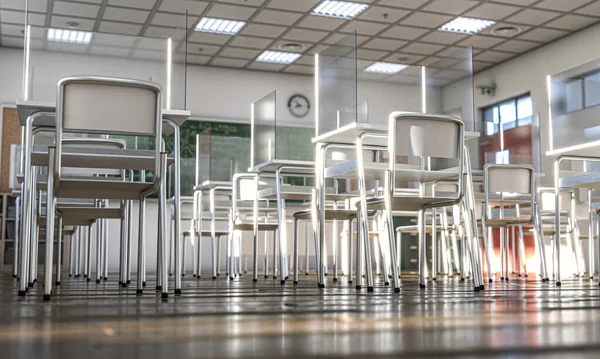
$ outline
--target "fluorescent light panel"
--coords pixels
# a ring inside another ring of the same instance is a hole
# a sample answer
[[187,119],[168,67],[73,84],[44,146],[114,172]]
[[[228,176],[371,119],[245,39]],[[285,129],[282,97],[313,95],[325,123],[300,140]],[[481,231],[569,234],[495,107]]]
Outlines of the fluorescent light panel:
[[205,17],[200,20],[196,27],[194,31],[203,32],[214,33],[216,34],[233,35],[237,34],[245,25],[246,23],[242,21],[223,19]]
[[63,29],[59,29],[49,28],[47,36],[48,41],[69,43],[78,44],[89,44],[91,40],[92,36],[91,32],[80,31]]
[[489,20],[478,19],[474,18],[462,17],[458,17],[453,20],[442,26],[439,30],[441,31],[458,33],[465,34],[474,34],[478,33],[491,26],[495,24],[496,22]]
[[350,19],[354,18],[363,12],[369,7],[367,4],[344,1],[323,1],[318,7],[314,9],[312,13],[313,15],[337,18]]
[[387,74],[394,74],[398,73],[403,70],[407,67],[407,65],[391,63],[383,62],[377,62],[365,68],[364,72],[376,73]]
[[300,53],[284,52],[267,50],[262,53],[255,61],[262,62],[282,64],[290,64],[294,62],[302,56]]

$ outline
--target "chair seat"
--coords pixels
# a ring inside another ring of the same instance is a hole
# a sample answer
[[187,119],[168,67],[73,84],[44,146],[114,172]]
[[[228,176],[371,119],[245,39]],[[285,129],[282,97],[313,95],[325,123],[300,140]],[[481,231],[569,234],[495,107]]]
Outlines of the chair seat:
[[[63,206],[56,209],[58,214],[62,218],[63,226],[85,226],[90,225],[98,219],[122,219],[122,212],[120,208],[113,208],[83,207],[79,206],[71,207]],[[46,221],[45,220],[46,216],[44,215],[40,217],[40,226],[45,226]]]
[[[325,221],[339,220],[343,221],[348,220],[353,220],[356,216],[356,210],[337,209],[339,210],[325,210]],[[306,210],[294,213],[293,216],[296,219],[312,219],[312,210]]]
[[[400,226],[396,228],[397,233],[398,232],[405,233],[410,233],[412,234],[419,233],[419,229],[417,225],[411,225],[407,226]],[[457,228],[453,226],[438,226],[440,225],[436,226],[436,231],[449,231],[454,230]],[[432,233],[434,228],[430,225],[426,225],[425,227],[426,233]]]
[[[215,236],[218,237],[224,236],[229,234],[229,232],[227,231],[215,231]],[[204,237],[211,237],[212,235],[211,231],[204,230],[202,231],[201,232],[201,236]],[[185,236],[191,236],[192,232],[190,231],[184,231],[183,234]]]
[[89,198],[104,199],[127,200],[140,200],[141,194],[153,188],[153,183],[141,182],[127,182],[117,179],[104,178],[101,180],[79,179],[65,179],[61,180],[56,191],[56,196],[62,198]]
[[[447,206],[447,201],[453,200],[452,198],[434,197],[425,196],[421,197],[404,196],[402,197],[393,197],[391,201],[392,209],[394,211],[420,211],[423,207],[430,206]],[[372,198],[367,200],[367,208],[370,210],[375,209],[377,210],[385,208],[385,202],[383,198]]]
[[499,228],[509,226],[530,224],[530,217],[507,217],[509,218],[499,219],[489,219],[485,221],[486,226],[489,227],[497,227]]
[[[259,223],[258,226],[258,231],[273,231],[278,229],[278,224],[274,223]],[[237,223],[239,224],[234,224],[233,228],[234,230],[247,231],[253,231],[255,226],[251,223]]]

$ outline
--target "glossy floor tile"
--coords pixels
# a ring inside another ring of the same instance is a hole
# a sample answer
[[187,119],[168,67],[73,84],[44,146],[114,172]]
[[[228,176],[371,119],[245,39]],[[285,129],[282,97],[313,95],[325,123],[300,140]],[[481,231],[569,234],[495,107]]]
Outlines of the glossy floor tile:
[[473,292],[469,284],[453,278],[439,280],[420,291],[413,277],[403,280],[401,294],[393,294],[391,289],[378,282],[374,293],[358,292],[343,279],[335,284],[329,276],[325,291],[317,289],[315,276],[301,276],[299,286],[281,286],[278,280],[262,278],[255,284],[249,275],[231,282],[222,277],[217,280],[184,277],[183,296],[162,300],[151,290],[154,286],[150,275],[146,293],[141,297],[135,296],[135,287],[120,289],[114,275],[106,282],[98,285],[83,278],[65,278],[49,304],[41,301],[42,285],[38,282],[25,299],[16,298],[16,281],[6,271],[0,282],[0,358],[202,358],[337,357],[449,357],[466,358],[487,357],[596,358],[600,356],[600,286],[588,280],[566,280],[559,290],[552,284],[536,282],[533,278],[512,280],[509,284],[497,282],[478,293]]

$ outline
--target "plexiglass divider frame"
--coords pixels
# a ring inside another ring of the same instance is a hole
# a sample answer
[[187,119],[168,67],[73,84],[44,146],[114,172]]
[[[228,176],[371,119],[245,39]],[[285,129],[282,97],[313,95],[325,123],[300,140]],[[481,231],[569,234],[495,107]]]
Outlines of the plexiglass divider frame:
[[589,148],[600,146],[600,126],[597,121],[600,116],[600,108],[596,97],[600,90],[600,84],[596,76],[600,71],[600,59],[576,67],[547,77],[547,89],[548,93],[550,126],[549,137],[549,152],[557,154],[567,153],[573,155],[590,155]]
[[112,77],[154,82],[161,86],[163,95],[163,107],[167,109],[186,110],[187,44],[187,35],[188,17],[186,13],[168,38],[159,38],[105,33],[80,30],[76,28],[68,29],[32,26],[27,13],[24,35],[23,82],[22,101],[56,101],[56,86],[62,78],[76,76],[93,76]]

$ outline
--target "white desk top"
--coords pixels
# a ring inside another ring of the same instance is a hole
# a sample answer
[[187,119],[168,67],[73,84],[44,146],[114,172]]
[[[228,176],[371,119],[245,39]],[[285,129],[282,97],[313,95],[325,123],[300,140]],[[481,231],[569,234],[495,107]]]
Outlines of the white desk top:
[[268,172],[275,173],[279,168],[284,167],[294,167],[299,169],[291,169],[287,172],[299,173],[303,173],[305,172],[299,168],[306,168],[306,174],[314,174],[315,162],[313,161],[289,160],[276,159],[274,160],[268,161],[257,165],[248,169],[249,172],[257,173],[261,173]]
[[195,186],[194,189],[196,191],[203,191],[212,189],[216,187],[232,187],[232,182],[224,181],[213,181],[209,180],[204,182],[198,186]]
[[[26,124],[27,118],[33,114],[41,112],[50,112],[54,113],[56,110],[56,103],[51,101],[21,101],[17,100],[17,108],[20,126],[25,126]],[[191,111],[181,110],[169,110],[163,109],[163,119],[168,119],[174,122],[177,126],[181,126],[191,115]],[[55,118],[43,116],[37,120],[35,126],[54,127],[55,125]],[[168,126],[165,126],[163,130],[164,135],[172,133],[172,129]]]
[[596,158],[600,157],[600,141],[594,141],[594,142],[566,147],[552,150],[546,152],[546,156],[554,157],[565,156],[595,157]]
[[[388,130],[388,125],[363,123],[352,123],[316,137],[312,139],[312,143],[332,143],[349,144],[354,145],[359,135],[368,131],[378,131],[387,134]],[[384,146],[388,144],[382,138],[368,138],[362,143],[366,145]],[[465,131],[465,140],[468,140],[480,137],[480,132],[475,132]]]

